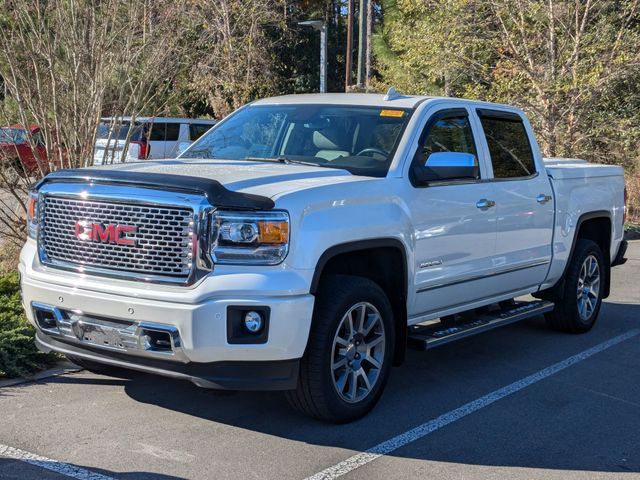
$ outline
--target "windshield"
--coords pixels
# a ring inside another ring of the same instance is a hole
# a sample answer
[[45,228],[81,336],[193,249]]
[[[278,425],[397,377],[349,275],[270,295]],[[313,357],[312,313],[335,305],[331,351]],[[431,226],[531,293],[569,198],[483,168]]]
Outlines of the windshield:
[[[131,123],[129,122],[120,122],[113,124],[110,122],[101,122],[98,126],[97,137],[99,139],[125,140],[129,131]],[[139,124],[134,124],[134,130],[131,135],[131,141],[140,140],[142,128]],[[110,135],[110,132],[113,128],[113,131]]]
[[0,143],[9,143],[22,144],[27,142],[26,136],[26,132],[24,129],[12,128],[0,128]]
[[249,106],[236,112],[202,137],[190,148],[182,154],[180,158],[192,158],[279,161],[286,163],[303,162],[324,167],[348,169],[351,173],[372,176],[386,176],[395,149],[410,115],[410,111],[403,109],[385,109],[378,107],[338,106],[300,104],[279,106],[274,105],[258,106]]

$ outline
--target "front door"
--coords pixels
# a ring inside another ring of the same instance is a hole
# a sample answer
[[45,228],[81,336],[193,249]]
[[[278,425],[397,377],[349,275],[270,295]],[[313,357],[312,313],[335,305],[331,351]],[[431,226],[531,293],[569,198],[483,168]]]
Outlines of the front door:
[[485,163],[479,160],[476,138],[468,110],[458,108],[437,111],[429,117],[422,135],[412,164],[428,165],[428,158],[431,153],[447,151],[472,154],[480,168],[480,178],[472,179],[449,180],[445,182],[433,182],[426,186],[415,185],[409,194],[409,205],[414,223],[415,253],[415,301],[409,316],[418,316],[461,305],[491,296],[494,292],[487,290],[483,277],[492,273],[496,242],[496,210],[494,206],[494,184],[484,181],[488,173]]

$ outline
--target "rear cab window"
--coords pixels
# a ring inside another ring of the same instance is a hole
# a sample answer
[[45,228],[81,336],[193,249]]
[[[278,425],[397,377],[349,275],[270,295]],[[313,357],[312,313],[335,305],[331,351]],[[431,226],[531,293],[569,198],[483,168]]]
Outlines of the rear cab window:
[[487,143],[495,179],[526,178],[536,174],[536,170],[533,152],[525,126],[521,117],[515,113],[490,110],[479,109],[478,113]]

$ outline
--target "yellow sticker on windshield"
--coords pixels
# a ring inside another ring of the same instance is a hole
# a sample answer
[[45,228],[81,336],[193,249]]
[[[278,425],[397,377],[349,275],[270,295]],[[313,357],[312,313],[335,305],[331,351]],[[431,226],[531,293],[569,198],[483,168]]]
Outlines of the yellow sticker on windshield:
[[405,112],[402,110],[394,110],[385,109],[381,110],[380,115],[382,117],[394,117],[399,118],[403,116]]

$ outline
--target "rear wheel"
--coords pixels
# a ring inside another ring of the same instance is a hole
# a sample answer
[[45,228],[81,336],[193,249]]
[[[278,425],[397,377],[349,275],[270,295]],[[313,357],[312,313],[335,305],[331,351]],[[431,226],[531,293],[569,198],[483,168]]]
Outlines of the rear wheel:
[[301,362],[300,374],[297,389],[287,393],[287,398],[294,408],[318,419],[336,423],[343,423],[355,420],[367,414],[376,404],[382,393],[390,372],[394,342],[394,326],[392,308],[386,295],[377,284],[365,278],[342,275],[331,275],[324,279],[318,293],[307,350]]
[[569,264],[565,279],[564,292],[563,298],[557,301],[554,310],[545,315],[548,325],[557,330],[572,333],[582,333],[590,330],[596,322],[601,306],[604,289],[606,270],[603,254],[599,246],[593,241],[586,239],[579,239]]

